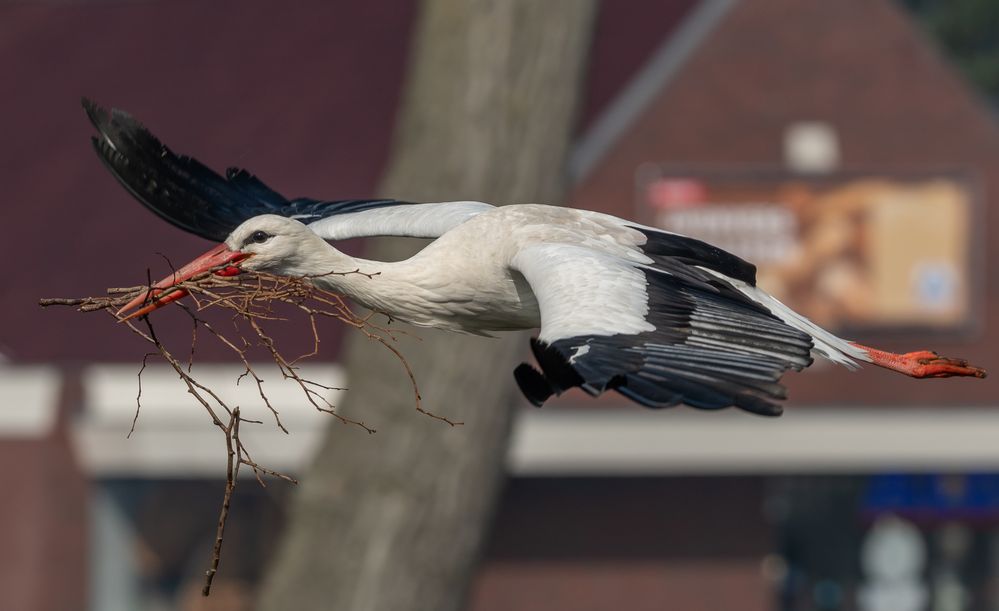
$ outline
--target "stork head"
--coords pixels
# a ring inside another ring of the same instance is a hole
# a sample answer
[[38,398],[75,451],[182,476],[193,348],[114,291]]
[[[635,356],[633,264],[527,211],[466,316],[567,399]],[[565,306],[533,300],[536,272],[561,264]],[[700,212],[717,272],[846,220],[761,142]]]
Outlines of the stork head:
[[300,276],[323,273],[320,267],[323,253],[331,248],[328,244],[299,221],[276,215],[260,215],[247,220],[232,231],[225,241],[158,282],[145,292],[119,310],[119,315],[145,302],[145,306],[129,314],[125,320],[146,314],[186,295],[187,291],[175,285],[207,272],[211,272],[221,276],[238,275],[242,270],[265,271],[277,275]]
[[278,275],[299,276],[322,273],[319,267],[323,255],[331,247],[300,221],[281,216],[268,214],[254,217],[245,221],[230,234],[222,245],[227,256],[239,263],[239,267],[228,266],[220,270],[225,275],[233,275],[241,269],[267,272]]

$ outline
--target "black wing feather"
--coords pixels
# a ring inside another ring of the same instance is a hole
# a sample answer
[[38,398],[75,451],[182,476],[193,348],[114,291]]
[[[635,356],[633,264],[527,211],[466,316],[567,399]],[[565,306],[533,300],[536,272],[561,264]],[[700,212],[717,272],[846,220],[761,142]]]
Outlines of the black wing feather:
[[243,221],[261,214],[275,214],[296,218],[306,223],[330,216],[408,203],[388,199],[326,201],[307,198],[288,199],[275,191],[246,170],[229,167],[224,178],[192,157],[175,154],[129,114],[119,110],[109,111],[84,98],[83,106],[90,120],[101,135],[92,139],[99,158],[121,184],[144,205],[163,219],[184,230],[214,241],[222,241]]
[[784,399],[787,393],[778,380],[789,370],[800,370],[811,363],[812,338],[800,330],[794,329],[723,281],[673,259],[667,267],[672,271],[679,266],[688,267],[685,274],[676,274],[657,269],[646,270],[649,312],[646,318],[656,329],[634,335],[594,335],[558,339],[548,344],[532,339],[533,350],[549,388],[546,396],[537,378],[522,370],[516,378],[534,404],[538,403],[575,385],[594,396],[610,388],[646,407],[661,408],[683,403],[706,410],[735,406],[762,415],[779,415],[782,410],[774,401]]
[[756,267],[751,263],[722,249],[697,239],[677,234],[636,226],[632,226],[647,237],[647,242],[639,247],[642,252],[652,258],[656,265],[669,267],[672,274],[677,272],[677,264],[685,264],[689,270],[697,265],[723,274],[731,278],[743,281],[754,287],[756,283]]

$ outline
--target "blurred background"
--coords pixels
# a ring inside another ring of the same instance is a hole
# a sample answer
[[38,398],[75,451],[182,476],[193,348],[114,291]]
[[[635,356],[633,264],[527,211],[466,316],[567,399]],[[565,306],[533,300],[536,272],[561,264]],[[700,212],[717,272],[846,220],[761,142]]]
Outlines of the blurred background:
[[[199,596],[224,482],[224,447],[220,437],[169,370],[152,363],[143,374],[143,412],[130,439],[143,344],[106,317],[38,308],[40,297],[85,295],[144,281],[147,267],[165,267],[155,252],[186,260],[209,245],[150,216],[115,183],[92,153],[81,94],[135,114],[174,150],[194,155],[215,169],[244,165],[284,194],[336,199],[375,196],[389,160],[421,3],[140,0],[4,2],[0,7],[0,77],[4,123],[0,160],[4,269],[0,309],[0,610],[252,610],[291,515],[289,485],[242,482],[234,500],[220,574],[210,599]],[[599,3],[592,23],[566,169],[566,202],[701,237],[758,263],[760,285],[833,332],[900,352],[930,348],[992,370],[999,364],[999,287],[992,268],[999,173],[999,4],[991,0],[633,0]],[[818,363],[802,375],[789,375],[787,413],[775,421],[735,412],[647,411],[611,395],[595,401],[571,392],[537,411],[516,398],[502,494],[482,535],[481,562],[455,597],[474,611],[588,609],[954,611],[999,609],[999,392],[993,379],[916,381],[871,368],[855,374]],[[246,435],[258,462],[295,474],[306,471],[330,422],[276,381],[267,382],[292,434],[261,426]],[[310,375],[333,386],[349,386],[339,327],[328,325]],[[240,371],[221,348],[204,342],[197,353],[202,380],[228,389]],[[189,322],[164,316],[162,334],[189,338]],[[288,329],[289,351],[310,341],[302,329]],[[253,389],[237,388],[231,396],[242,406],[252,404]],[[401,371],[385,374],[385,384],[409,384]],[[494,373],[513,386],[509,366]]]

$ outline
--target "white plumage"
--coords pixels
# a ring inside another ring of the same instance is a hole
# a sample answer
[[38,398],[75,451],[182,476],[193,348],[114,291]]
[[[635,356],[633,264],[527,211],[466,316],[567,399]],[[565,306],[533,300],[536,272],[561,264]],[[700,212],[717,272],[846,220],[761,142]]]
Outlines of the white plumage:
[[377,208],[345,215],[324,218],[320,215],[301,215],[297,219],[307,223],[310,218],[319,218],[310,224],[311,229],[328,240],[342,240],[354,237],[389,236],[400,236],[422,238],[436,238],[447,231],[480,213],[493,208],[491,205],[479,202],[453,202],[445,205],[437,204],[412,204],[405,207]]

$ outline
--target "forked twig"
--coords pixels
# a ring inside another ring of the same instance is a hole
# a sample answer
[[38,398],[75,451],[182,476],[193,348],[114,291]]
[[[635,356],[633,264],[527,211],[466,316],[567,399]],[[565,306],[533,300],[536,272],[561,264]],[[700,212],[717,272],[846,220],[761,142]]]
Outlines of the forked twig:
[[[394,344],[398,339],[392,331],[374,324],[370,316],[361,317],[353,313],[340,295],[317,288],[308,278],[290,278],[249,271],[234,277],[220,277],[208,272],[178,284],[173,290],[185,290],[192,296],[193,305],[179,304],[192,320],[191,348],[185,363],[176,358],[159,339],[149,317],[140,317],[145,326],[141,329],[133,319],[126,320],[114,313],[122,306],[148,291],[148,286],[109,288],[106,296],[75,299],[42,299],[39,303],[44,306],[59,305],[72,306],[83,312],[106,311],[156,349],[144,356],[139,373],[139,389],[136,399],[136,410],[129,436],[134,431],[141,406],[141,376],[151,355],[159,354],[181,378],[190,394],[202,405],[211,417],[213,424],[223,432],[226,442],[226,484],[210,561],[202,593],[208,595],[220,561],[224,532],[240,466],[244,465],[251,469],[260,485],[265,485],[263,475],[297,483],[294,478],[263,466],[254,461],[239,436],[240,422],[260,423],[242,417],[238,406],[229,406],[214,391],[198,381],[192,372],[199,327],[205,330],[235,354],[245,369],[237,379],[237,385],[244,377],[252,379],[263,402],[273,415],[276,424],[284,433],[288,432],[264,390],[263,381],[249,361],[248,352],[256,346],[262,347],[277,366],[284,379],[295,381],[310,404],[318,410],[332,415],[342,423],[358,426],[370,434],[376,431],[362,421],[349,418],[339,413],[322,391],[339,390],[302,377],[298,370],[298,362],[318,354],[320,343],[318,319],[333,318],[356,328],[391,351],[402,363],[413,389],[416,411],[453,426],[462,424],[428,411],[422,406],[420,393],[411,367]],[[274,309],[276,304],[284,304],[307,317],[313,336],[312,351],[289,360],[280,352],[274,339],[264,328],[265,323],[287,319]],[[208,308],[226,311],[231,314],[235,336],[224,333],[201,315]],[[359,269],[348,273],[364,274]]]

